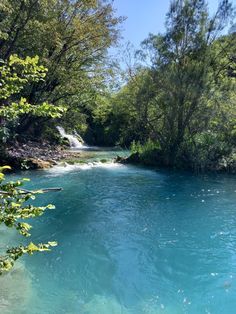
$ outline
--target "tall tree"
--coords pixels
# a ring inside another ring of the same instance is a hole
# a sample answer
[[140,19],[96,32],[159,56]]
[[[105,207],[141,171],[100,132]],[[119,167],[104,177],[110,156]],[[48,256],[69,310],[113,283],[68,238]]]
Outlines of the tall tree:
[[[195,121],[198,121],[198,131],[209,122],[210,117],[208,104],[211,93],[212,84],[216,79],[216,72],[213,73],[212,65],[225,55],[225,49],[216,52],[213,48],[213,43],[220,35],[231,16],[232,10],[232,5],[229,1],[225,0],[221,2],[215,15],[211,18],[208,13],[206,2],[203,0],[176,0],[171,3],[170,11],[167,16],[166,27],[166,33],[163,35],[150,35],[148,39],[143,42],[143,47],[151,57],[153,83],[156,87],[156,93],[154,97],[156,102],[156,118],[155,131],[156,137],[160,144],[166,158],[165,162],[169,165],[174,164],[185,140],[194,134],[196,125]],[[200,120],[204,117],[203,121]]]
[[[82,111],[90,99],[93,99],[95,93],[101,86],[104,74],[103,65],[107,52],[107,48],[116,42],[119,33],[117,26],[123,19],[115,17],[112,4],[106,1],[100,0],[79,0],[75,1],[65,0],[46,0],[42,1],[36,0],[3,0],[0,5],[0,58],[7,59],[11,54],[16,53],[21,57],[38,55],[43,64],[48,70],[47,79],[39,84],[34,84],[23,92],[32,104],[47,100],[53,104],[67,103],[72,109],[80,107]],[[22,118],[21,125],[22,130],[33,122]]]

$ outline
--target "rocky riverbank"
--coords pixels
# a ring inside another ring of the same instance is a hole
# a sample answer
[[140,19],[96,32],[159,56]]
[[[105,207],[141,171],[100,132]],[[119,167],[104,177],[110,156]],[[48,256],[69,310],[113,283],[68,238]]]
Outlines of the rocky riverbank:
[[44,169],[49,168],[57,164],[61,161],[70,159],[71,158],[80,158],[80,152],[73,152],[61,146],[57,146],[51,145],[47,142],[34,142],[30,141],[26,143],[15,143],[7,148],[6,155],[1,159],[1,164],[5,165],[9,165],[15,170],[20,169],[24,170],[33,169]]

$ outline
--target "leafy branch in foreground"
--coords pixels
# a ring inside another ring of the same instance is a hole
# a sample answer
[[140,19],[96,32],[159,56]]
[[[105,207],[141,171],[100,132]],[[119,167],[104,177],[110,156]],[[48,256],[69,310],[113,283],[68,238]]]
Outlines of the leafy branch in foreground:
[[[29,237],[32,226],[23,220],[40,216],[44,213],[46,209],[52,209],[55,207],[52,205],[48,205],[43,207],[39,207],[28,204],[24,204],[31,199],[34,200],[37,194],[43,193],[43,191],[41,190],[31,192],[29,191],[23,190],[20,188],[27,179],[18,180],[14,182],[12,181],[8,182],[4,182],[5,178],[3,171],[9,169],[10,169],[9,166],[0,167],[0,224],[3,224],[7,227],[16,229],[19,233],[25,237]],[[50,248],[57,245],[57,243],[53,241],[45,244],[35,244],[31,242],[27,246],[20,245],[17,247],[7,248],[5,252],[0,255],[0,275],[4,272],[10,270],[13,266],[15,261],[24,254],[28,254],[32,255],[36,252],[50,251]]]

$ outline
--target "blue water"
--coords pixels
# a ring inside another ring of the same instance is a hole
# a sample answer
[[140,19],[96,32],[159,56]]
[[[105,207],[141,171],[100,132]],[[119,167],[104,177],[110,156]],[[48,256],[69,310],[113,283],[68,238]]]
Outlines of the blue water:
[[[219,313],[232,314],[236,312],[236,177],[224,175],[196,176],[187,173],[159,171],[130,166],[116,166],[111,164],[92,167],[57,168],[47,171],[39,171],[24,173],[24,177],[30,177],[33,181],[27,186],[34,188],[62,186],[63,192],[41,195],[36,204],[54,203],[57,207],[33,222],[32,240],[36,242],[45,242],[49,240],[58,240],[58,246],[50,253],[44,253],[22,259],[23,265],[12,280],[18,282],[20,288],[12,296],[10,304],[3,304],[1,313],[50,314],[134,314]],[[0,282],[0,305],[5,284]],[[17,295],[20,291],[22,303]],[[17,312],[13,308],[17,301]]]

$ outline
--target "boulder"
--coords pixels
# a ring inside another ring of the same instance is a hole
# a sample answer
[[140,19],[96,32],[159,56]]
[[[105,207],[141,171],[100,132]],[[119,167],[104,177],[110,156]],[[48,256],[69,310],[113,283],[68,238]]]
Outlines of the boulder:
[[54,163],[53,162],[40,159],[31,158],[24,161],[25,166],[29,169],[47,169],[52,167]]

